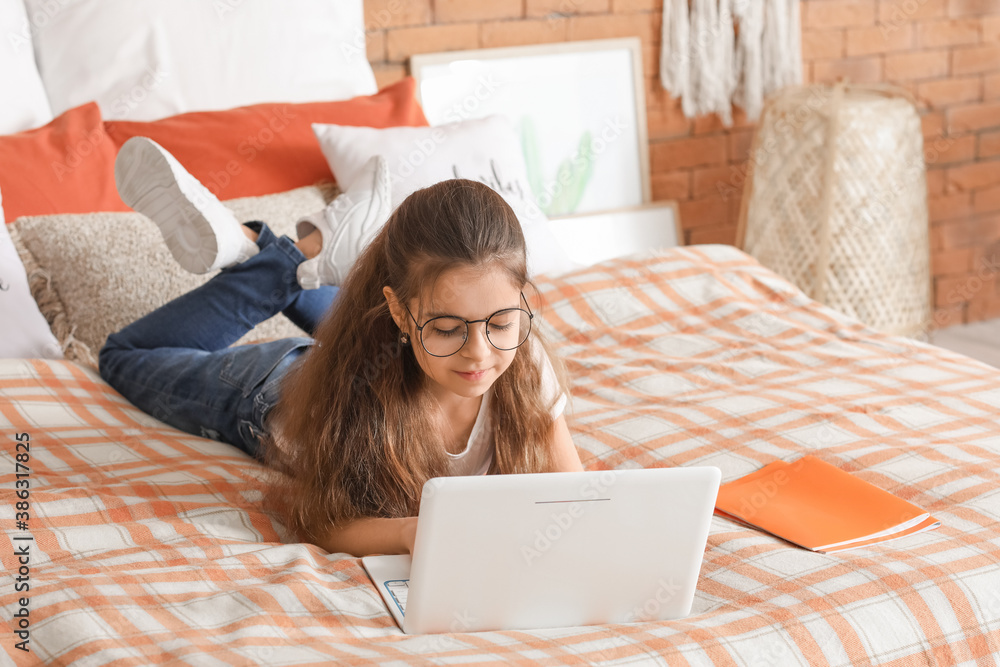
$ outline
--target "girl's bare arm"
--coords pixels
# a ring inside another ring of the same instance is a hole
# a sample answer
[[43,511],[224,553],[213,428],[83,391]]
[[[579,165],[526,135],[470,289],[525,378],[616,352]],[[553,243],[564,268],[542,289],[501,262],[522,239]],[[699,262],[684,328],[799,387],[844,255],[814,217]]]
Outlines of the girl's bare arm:
[[417,523],[417,517],[404,518],[368,518],[358,519],[339,527],[330,529],[328,533],[315,543],[331,553],[346,553],[358,557],[376,554],[401,554],[412,553]]
[[583,467],[576,448],[571,439],[570,433],[564,416],[560,415],[553,423],[550,441],[551,449],[551,459],[554,471],[565,472],[582,471]]

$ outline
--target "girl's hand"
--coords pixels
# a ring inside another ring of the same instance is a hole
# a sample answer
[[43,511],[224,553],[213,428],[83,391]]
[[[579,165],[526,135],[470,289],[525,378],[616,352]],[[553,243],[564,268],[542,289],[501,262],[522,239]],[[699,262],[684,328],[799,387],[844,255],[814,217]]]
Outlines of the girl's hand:
[[564,416],[560,415],[553,423],[550,439],[552,469],[557,472],[576,472],[584,470],[577,451],[571,439],[570,433]]
[[417,517],[408,517],[400,520],[400,537],[402,545],[403,553],[408,553],[412,555],[415,539],[417,524]]

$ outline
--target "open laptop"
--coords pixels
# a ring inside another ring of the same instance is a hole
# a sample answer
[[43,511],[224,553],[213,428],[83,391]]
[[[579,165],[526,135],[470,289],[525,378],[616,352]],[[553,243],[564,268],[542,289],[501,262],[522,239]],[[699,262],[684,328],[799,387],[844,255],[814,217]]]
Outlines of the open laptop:
[[423,488],[413,555],[364,556],[362,563],[401,629],[407,634],[543,628],[681,618],[690,613],[721,475],[715,467],[685,467],[589,472],[447,477],[430,479]]

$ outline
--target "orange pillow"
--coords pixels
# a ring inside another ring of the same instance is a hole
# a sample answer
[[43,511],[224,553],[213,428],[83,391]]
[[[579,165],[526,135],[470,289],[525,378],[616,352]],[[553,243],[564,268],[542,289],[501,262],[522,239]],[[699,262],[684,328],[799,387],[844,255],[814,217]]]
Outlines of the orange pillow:
[[191,112],[152,122],[106,121],[106,132],[118,146],[133,136],[147,136],[171,152],[189,171],[221,199],[227,199],[276,193],[331,180],[333,176],[311,128],[312,122],[382,128],[396,126],[428,126],[427,121],[416,99],[416,83],[411,76],[374,94],[341,101],[293,104],[279,103],[260,104],[223,111]]
[[0,137],[0,189],[6,221],[11,223],[20,216],[129,210],[118,197],[113,176],[113,167],[117,148],[105,132],[98,104],[91,102],[65,112],[43,127]]

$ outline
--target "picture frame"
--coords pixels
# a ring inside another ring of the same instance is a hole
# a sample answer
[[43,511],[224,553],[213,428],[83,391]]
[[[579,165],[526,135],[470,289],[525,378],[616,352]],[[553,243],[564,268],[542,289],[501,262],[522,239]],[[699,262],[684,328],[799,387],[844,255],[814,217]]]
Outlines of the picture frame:
[[585,266],[651,249],[661,250],[682,245],[681,224],[678,203],[672,200],[659,200],[638,206],[549,218],[549,228],[572,261]]
[[528,179],[538,204],[548,217],[637,206],[651,201],[647,126],[640,39],[633,37],[415,55],[410,58],[410,70],[417,82],[418,97],[431,126],[500,114],[510,119],[521,139]]

